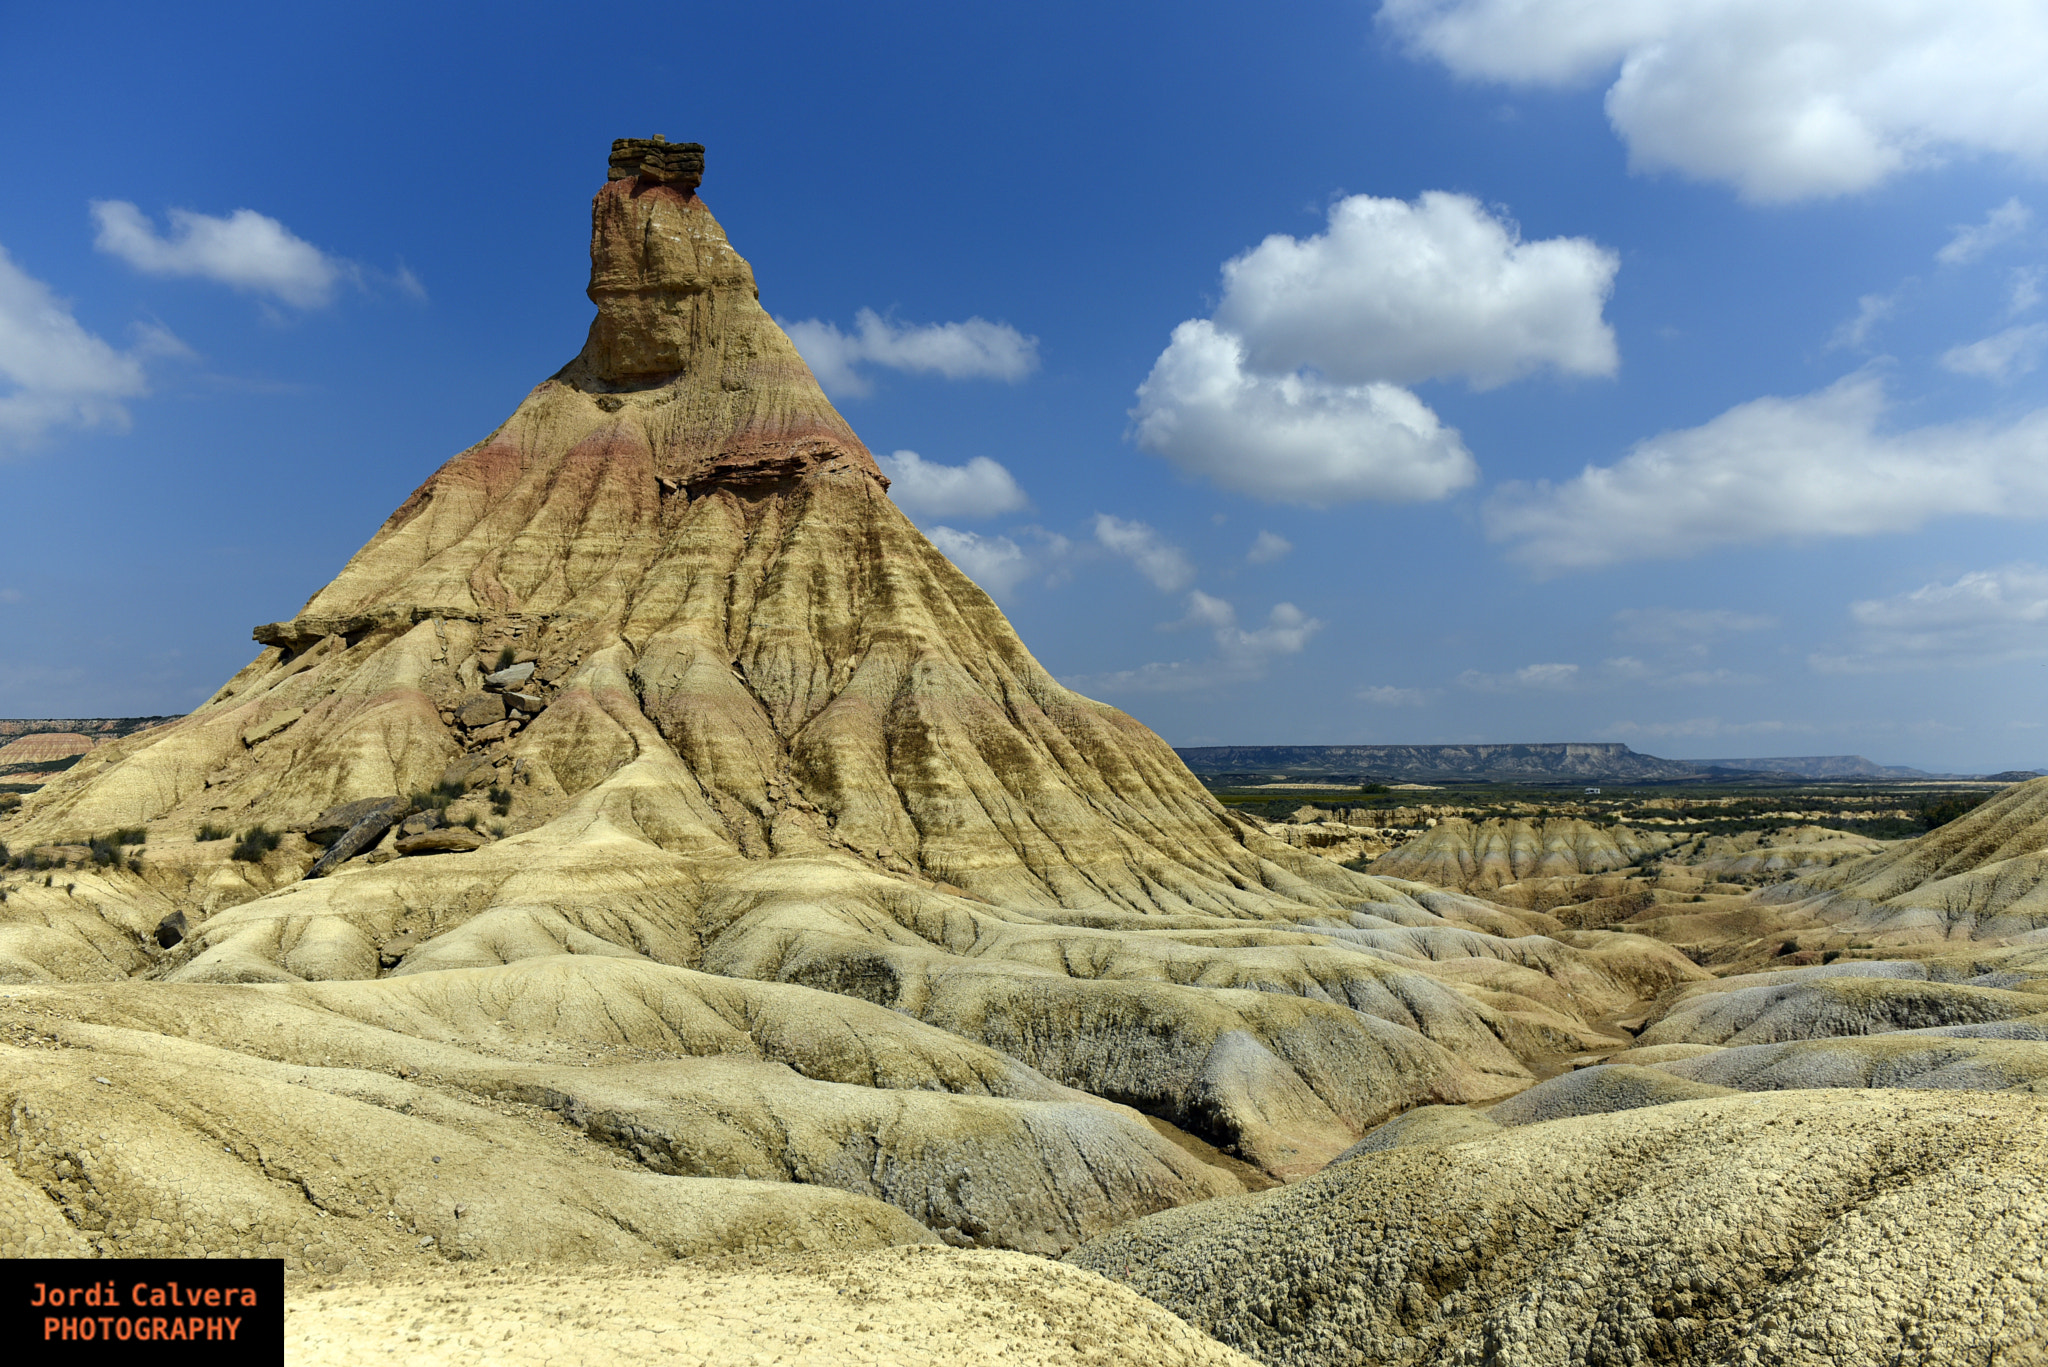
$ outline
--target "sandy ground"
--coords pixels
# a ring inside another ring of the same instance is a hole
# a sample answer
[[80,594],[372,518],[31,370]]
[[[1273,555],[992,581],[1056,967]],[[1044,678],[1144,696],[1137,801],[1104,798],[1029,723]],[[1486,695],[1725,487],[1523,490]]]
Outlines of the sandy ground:
[[343,1364],[645,1364],[936,1367],[994,1364],[1116,1363],[1121,1367],[1247,1367],[1251,1360],[1217,1343],[1147,1300],[1090,1272],[1012,1252],[909,1247],[868,1254],[686,1261],[654,1269],[456,1269],[398,1280],[300,1289],[289,1300],[286,1357],[296,1367],[339,1367]]

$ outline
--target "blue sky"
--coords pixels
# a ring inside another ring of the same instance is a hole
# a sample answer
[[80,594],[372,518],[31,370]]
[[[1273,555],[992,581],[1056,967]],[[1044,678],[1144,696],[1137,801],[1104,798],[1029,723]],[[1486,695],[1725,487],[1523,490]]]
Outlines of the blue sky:
[[589,204],[615,136],[704,141],[706,198],[865,442],[892,461],[905,508],[996,597],[1052,672],[1184,744],[1613,739],[1674,758],[1853,752],[1944,771],[2048,766],[2048,548],[2048,186],[2048,16],[2039,4],[1845,0],[1396,0],[1388,5],[674,6],[10,6],[0,43],[0,480],[0,716],[119,715],[187,710],[254,653],[249,627],[293,614],[428,472],[485,433],[581,346]]

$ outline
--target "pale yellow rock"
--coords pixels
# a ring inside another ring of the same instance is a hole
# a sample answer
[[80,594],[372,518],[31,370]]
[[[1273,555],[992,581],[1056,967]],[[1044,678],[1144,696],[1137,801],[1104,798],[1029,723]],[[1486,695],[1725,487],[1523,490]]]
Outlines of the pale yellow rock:
[[1808,875],[1784,895],[1821,893],[1829,899],[1816,910],[1830,923],[1850,932],[1894,942],[2016,937],[2048,928],[2048,779],[2036,779],[2006,788],[1972,811],[1876,857]]
[[1018,1254],[918,1249],[849,1256],[715,1261],[597,1274],[452,1271],[303,1292],[287,1304],[286,1356],[304,1367],[347,1367],[401,1360],[436,1367],[616,1362],[704,1367],[760,1362],[802,1367],[933,1367],[1098,1364],[1108,1367],[1249,1367],[1253,1360],[1217,1343],[1141,1297],[1092,1273]]
[[1833,1367],[1843,1362],[2034,1363],[2048,1351],[2048,1098],[1834,1090],[1741,1095],[1521,1126],[1464,1142],[1407,1146],[1354,1158],[1296,1186],[1153,1215],[1083,1246],[1069,1260],[1120,1281],[1266,1364],[1615,1361],[1764,1362]]

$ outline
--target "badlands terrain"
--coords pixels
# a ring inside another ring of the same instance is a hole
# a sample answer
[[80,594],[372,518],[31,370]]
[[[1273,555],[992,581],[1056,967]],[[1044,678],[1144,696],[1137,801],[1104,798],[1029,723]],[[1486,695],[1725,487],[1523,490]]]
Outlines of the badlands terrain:
[[498,429],[430,475],[298,615],[255,628],[260,654],[191,715],[92,744],[0,820],[0,1071],[11,1127],[0,1191],[5,1254],[267,1256],[287,1262],[294,1360],[803,1362],[2030,1362],[2047,1355],[2048,779],[2017,785],[1921,838],[1893,843],[1796,823],[1752,839],[1567,816],[1437,821],[1346,864],[1290,831],[1351,820],[1264,821],[1224,805],[1144,726],[1052,679],[989,600],[898,512],[869,453],[817,387],[701,197],[701,147],[622,140],[593,206],[590,336]]

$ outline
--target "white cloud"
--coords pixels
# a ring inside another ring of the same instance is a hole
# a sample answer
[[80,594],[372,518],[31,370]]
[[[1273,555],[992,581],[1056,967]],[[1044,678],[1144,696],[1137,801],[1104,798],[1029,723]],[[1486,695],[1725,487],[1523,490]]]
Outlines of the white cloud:
[[2015,268],[2010,274],[2008,288],[2008,316],[2016,316],[2029,311],[2039,304],[2043,296],[2041,286],[2045,271],[2041,266]]
[[1943,665],[1986,665],[2048,654],[2048,568],[2023,562],[1991,570],[1966,573],[1950,581],[1933,583],[1887,598],[1852,603],[1848,613],[1858,632],[1849,650],[1816,653],[1809,657],[1810,666],[1823,673],[1865,673]]
[[1413,393],[1392,384],[1338,385],[1304,373],[1264,377],[1245,368],[1243,343],[1205,319],[1181,323],[1138,393],[1134,433],[1140,445],[1225,488],[1272,500],[1319,506],[1368,498],[1396,501],[1437,500],[1473,482],[1478,470],[1455,429],[1447,428]]
[[1182,551],[1159,536],[1155,529],[1142,522],[1124,520],[1108,514],[1097,514],[1094,520],[1094,538],[1105,549],[1128,560],[1160,591],[1171,592],[1186,587],[1195,578],[1195,568]]
[[1269,609],[1266,625],[1251,631],[1239,626],[1233,605],[1196,590],[1189,593],[1187,615],[1179,622],[1166,624],[1167,629],[1208,628],[1217,649],[1210,659],[1199,661],[1153,662],[1135,669],[1069,679],[1070,686],[1106,693],[1190,691],[1263,678],[1273,657],[1300,653],[1324,624],[1284,601]]
[[2032,211],[2015,197],[1990,211],[1984,223],[1977,225],[1958,225],[1950,241],[1936,252],[1936,260],[1945,265],[1963,265],[1979,259],[1993,248],[2020,236],[2032,222]]
[[939,524],[929,529],[927,536],[960,570],[992,597],[1001,599],[1036,569],[1031,558],[1012,538],[1004,536],[984,536]]
[[1247,562],[1254,564],[1265,564],[1277,561],[1291,552],[1293,544],[1285,538],[1262,529],[1258,534],[1246,555]]
[[1898,303],[1897,295],[1868,294],[1859,298],[1857,316],[1841,324],[1830,338],[1827,349],[1832,350],[1845,348],[1862,350],[1879,323],[1889,318],[1895,313]]
[[1417,54],[1433,57],[1463,76],[1523,85],[1569,86],[1612,78],[1605,110],[1637,170],[1673,169],[1697,178],[1729,182],[1752,201],[1782,201],[1860,191],[1906,169],[1938,163],[1951,153],[2001,152],[2038,168],[2048,162],[2048,10],[2034,0],[1883,0],[1385,0],[1379,19]]
[[1880,380],[1859,373],[1812,395],[1745,402],[1701,426],[1651,437],[1612,467],[1591,466],[1565,483],[1504,484],[1489,501],[1483,517],[1490,538],[1513,543],[1510,555],[1546,573],[1636,560],[1683,557],[1720,545],[1914,530],[1935,517],[1964,514],[2033,517],[2048,515],[2048,409],[2036,410],[2008,423],[1962,422],[1889,433],[1878,430],[1887,405]]
[[1302,240],[1278,233],[1223,266],[1224,294],[1213,321],[1220,330],[1243,339],[1247,368],[1266,376],[1312,369],[1336,383],[1411,382],[1461,375],[1478,388],[1492,388],[1542,367],[1579,375],[1611,376],[1619,365],[1614,334],[1601,315],[1620,263],[1617,255],[1582,237],[1522,242],[1516,229],[1468,196],[1430,190],[1413,203],[1358,194],[1332,205],[1325,233]]
[[2012,327],[1976,342],[1948,349],[1939,359],[1942,367],[1954,373],[1977,376],[2001,382],[2034,370],[2043,345],[2048,343],[2048,323]]
[[183,346],[158,327],[146,330],[138,347],[121,352],[79,324],[68,305],[43,283],[24,273],[0,247],[0,446],[24,447],[52,427],[106,425],[124,429],[129,417],[121,401],[147,392],[142,357]]
[[353,272],[350,266],[291,233],[277,220],[244,208],[224,218],[177,209],[169,210],[171,236],[159,236],[153,224],[134,204],[123,201],[94,201],[90,207],[98,228],[95,246],[147,274],[204,278],[306,309],[329,303],[336,283]]
[[842,333],[835,324],[815,319],[779,322],[823,386],[834,395],[863,396],[872,392],[872,383],[856,368],[867,363],[910,373],[936,374],[948,379],[993,378],[1016,384],[1038,367],[1037,338],[1023,334],[1006,324],[990,322],[977,316],[964,321],[921,325],[895,323],[870,309],[860,309],[852,333]]
[[1569,691],[1579,683],[1581,671],[1579,665],[1568,663],[1539,663],[1526,666],[1507,674],[1489,674],[1474,670],[1466,670],[1455,680],[1460,686],[1477,691],[1494,693],[1524,691]]
[[902,450],[876,459],[891,482],[891,497],[911,516],[985,518],[1028,508],[1028,499],[1004,465],[986,457],[975,457],[962,466],[950,466],[924,460],[916,451]]
[[1333,204],[1325,232],[1302,239],[1277,234],[1224,264],[1224,293],[1213,319],[1182,322],[1139,390],[1133,432],[1140,445],[1224,487],[1268,499],[1318,506],[1366,498],[1408,502],[1441,498],[1473,481],[1477,471],[1459,436],[1403,384],[1454,376],[1485,389],[1540,369],[1583,375],[1611,375],[1619,364],[1613,334],[1602,316],[1619,258],[1583,237],[1523,242],[1515,226],[1467,196],[1431,191],[1412,202],[1358,195]]
[[1421,706],[1426,704],[1429,695],[1426,690],[1385,685],[1364,687],[1355,695],[1361,700],[1379,706]]

